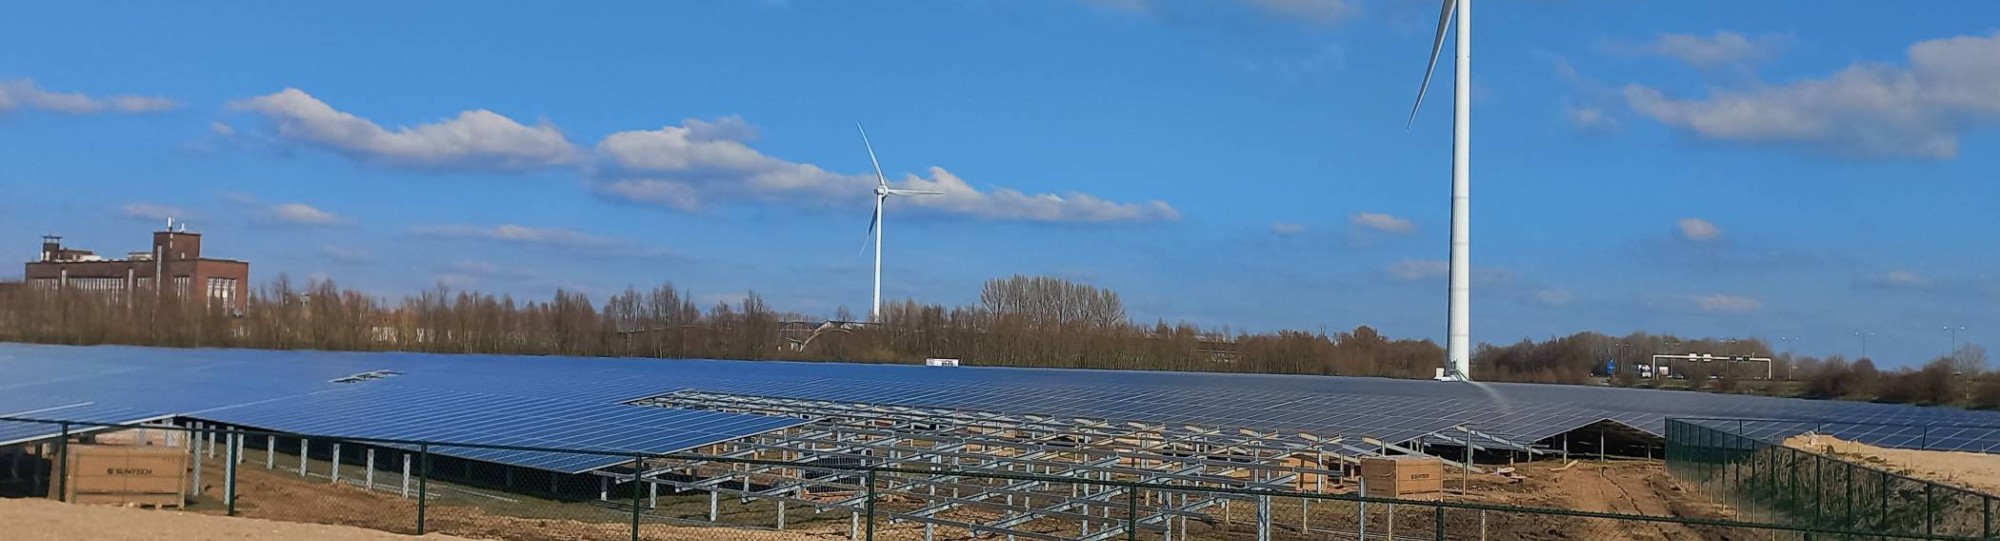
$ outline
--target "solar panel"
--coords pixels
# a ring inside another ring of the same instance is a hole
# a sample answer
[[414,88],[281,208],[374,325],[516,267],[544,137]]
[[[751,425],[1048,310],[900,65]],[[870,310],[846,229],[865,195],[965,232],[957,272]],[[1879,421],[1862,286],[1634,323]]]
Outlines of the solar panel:
[[[756,361],[638,359],[49,346],[0,344],[0,372],[16,376],[0,386],[0,414],[81,401],[129,409],[135,414],[174,414],[289,432],[559,447],[661,452],[783,428],[799,421],[746,415],[717,419],[690,414],[729,415],[622,405],[631,400],[679,390],[871,404],[1284,431],[1408,441],[1460,425],[1515,442],[1537,442],[1605,419],[1659,435],[1668,417],[1737,417],[1819,419],[1846,424],[1836,435],[1871,443],[1982,451],[2000,449],[1995,428],[1934,434],[1872,428],[1864,423],[2000,426],[2000,413],[1943,408],[1603,387],[1493,383],[1474,385],[1380,378],[882,365]],[[577,467],[591,461],[508,455],[509,463]],[[350,383],[330,383],[336,379],[386,369],[398,376]],[[1759,427],[1770,435],[1799,427]]]

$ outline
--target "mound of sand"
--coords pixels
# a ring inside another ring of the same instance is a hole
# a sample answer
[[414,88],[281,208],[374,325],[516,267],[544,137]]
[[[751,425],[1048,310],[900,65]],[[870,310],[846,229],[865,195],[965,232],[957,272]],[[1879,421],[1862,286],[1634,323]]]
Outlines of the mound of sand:
[[1830,453],[1897,473],[1990,494],[2000,494],[2000,455],[1952,451],[1931,451],[1885,448],[1844,440],[1830,436],[1807,433],[1784,440],[1784,446],[1820,453]]

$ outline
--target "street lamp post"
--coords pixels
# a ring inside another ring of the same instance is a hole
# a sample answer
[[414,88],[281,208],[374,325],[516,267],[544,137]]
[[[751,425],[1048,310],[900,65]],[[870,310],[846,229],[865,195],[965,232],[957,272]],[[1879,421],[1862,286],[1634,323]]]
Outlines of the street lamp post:
[[1784,349],[1787,356],[1787,367],[1788,371],[1787,375],[1787,379],[1794,379],[1796,366],[1796,360],[1791,355],[1795,349],[1791,342],[1798,340],[1798,337],[1792,336],[1780,336],[1778,339],[1785,344]]
[[1949,353],[1954,360],[1958,360],[1958,349],[1956,343],[1956,333],[1963,330],[1967,330],[1965,326],[1954,327],[1947,325],[1942,328],[1949,332],[1951,337],[1951,344]]

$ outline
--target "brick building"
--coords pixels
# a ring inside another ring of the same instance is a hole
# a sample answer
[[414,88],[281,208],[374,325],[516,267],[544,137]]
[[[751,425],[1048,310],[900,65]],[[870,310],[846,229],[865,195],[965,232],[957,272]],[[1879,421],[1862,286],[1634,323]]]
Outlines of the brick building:
[[44,236],[40,259],[26,263],[25,280],[28,287],[47,290],[99,291],[119,294],[142,291],[170,291],[185,295],[199,295],[226,308],[237,308],[248,295],[249,264],[244,261],[202,257],[202,235],[188,232],[184,225],[177,231],[169,221],[169,229],[153,232],[151,250],[131,253],[121,259],[109,259],[88,251],[63,246],[59,236]]

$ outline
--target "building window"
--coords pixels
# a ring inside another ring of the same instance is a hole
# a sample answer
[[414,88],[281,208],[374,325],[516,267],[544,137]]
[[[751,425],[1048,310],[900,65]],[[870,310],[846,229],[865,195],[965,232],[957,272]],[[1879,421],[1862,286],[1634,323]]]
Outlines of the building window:
[[126,281],[122,278],[109,278],[94,277],[90,278],[70,278],[69,287],[79,291],[102,292],[121,292],[125,291]]
[[191,277],[185,276],[178,276],[173,278],[173,290],[177,295],[185,296],[191,293]]
[[213,301],[220,301],[222,307],[226,309],[234,309],[236,300],[237,280],[233,278],[224,278],[212,277],[207,279],[207,298]]

